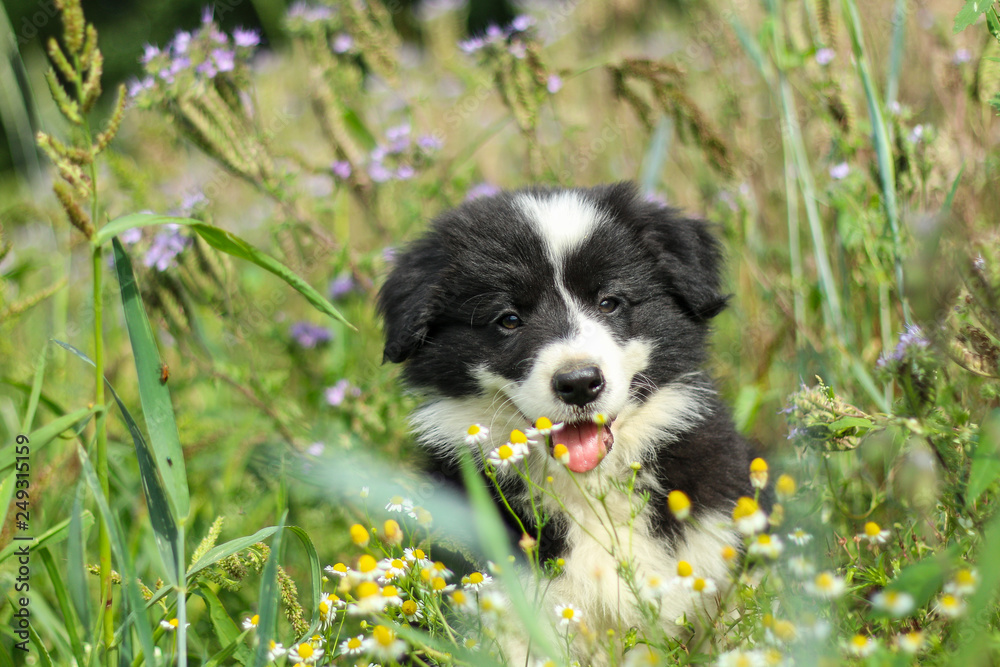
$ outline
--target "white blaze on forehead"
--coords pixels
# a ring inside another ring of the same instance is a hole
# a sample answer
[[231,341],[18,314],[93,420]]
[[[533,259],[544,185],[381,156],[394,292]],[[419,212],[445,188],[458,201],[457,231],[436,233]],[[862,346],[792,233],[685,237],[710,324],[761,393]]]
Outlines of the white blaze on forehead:
[[516,200],[517,204],[526,215],[535,225],[545,242],[556,271],[560,272],[562,260],[567,254],[582,244],[596,226],[605,218],[605,214],[592,202],[579,193],[570,190],[549,195],[541,194],[520,194]]

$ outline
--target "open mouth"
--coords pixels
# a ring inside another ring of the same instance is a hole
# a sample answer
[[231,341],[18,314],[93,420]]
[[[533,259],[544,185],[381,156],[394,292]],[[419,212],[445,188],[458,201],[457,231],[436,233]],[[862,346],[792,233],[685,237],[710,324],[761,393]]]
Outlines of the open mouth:
[[611,450],[614,443],[614,437],[611,431],[613,419],[599,423],[590,420],[571,423],[564,423],[561,428],[552,433],[553,448],[560,444],[565,446],[568,451],[568,459],[565,463],[568,469],[577,473],[583,473],[595,469]]

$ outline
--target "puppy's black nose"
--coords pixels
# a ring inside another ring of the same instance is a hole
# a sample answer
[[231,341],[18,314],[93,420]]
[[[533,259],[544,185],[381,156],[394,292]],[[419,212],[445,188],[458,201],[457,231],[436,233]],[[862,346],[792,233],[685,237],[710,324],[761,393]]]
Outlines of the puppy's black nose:
[[594,365],[586,365],[567,368],[558,372],[553,376],[552,385],[555,392],[563,402],[581,407],[593,401],[599,396],[605,385],[604,379],[600,369]]

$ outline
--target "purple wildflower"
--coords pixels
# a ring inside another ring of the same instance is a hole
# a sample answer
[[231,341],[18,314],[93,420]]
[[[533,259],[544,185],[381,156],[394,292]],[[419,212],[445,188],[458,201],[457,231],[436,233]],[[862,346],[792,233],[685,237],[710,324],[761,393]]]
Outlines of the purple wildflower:
[[479,37],[475,37],[459,42],[459,48],[465,53],[470,55],[477,52],[483,48],[486,44],[485,40]]
[[212,59],[206,59],[196,67],[196,72],[203,75],[208,78],[214,78],[218,72]]
[[548,78],[546,88],[550,94],[554,94],[560,91],[563,86],[563,82],[560,76],[556,74],[551,74]]
[[190,242],[190,238],[180,234],[180,225],[171,224],[155,236],[152,243],[143,260],[146,267],[154,267],[161,273],[174,264],[175,257],[182,252]]
[[408,180],[414,177],[415,171],[413,167],[405,164],[400,166],[397,170],[395,175],[396,179],[401,180]]
[[196,191],[185,195],[182,199],[180,206],[180,212],[182,216],[188,217],[197,209],[207,204],[208,200],[204,193],[200,191]]
[[520,40],[515,40],[510,43],[508,47],[508,52],[517,59],[523,59],[527,53],[527,48],[524,42]]
[[389,128],[386,132],[386,139],[389,143],[388,152],[393,154],[402,152],[408,148],[410,144],[410,136],[411,128],[409,124],[401,124],[401,125]]
[[311,456],[318,457],[322,455],[325,449],[325,444],[321,442],[314,442],[306,449],[306,453]]
[[482,197],[486,197],[493,196],[499,193],[500,189],[496,186],[486,182],[482,182],[470,188],[467,192],[465,200],[468,201]]
[[140,80],[136,79],[132,79],[128,84],[128,95],[130,99],[134,99],[147,90],[151,89],[155,85],[154,78],[147,76]]
[[235,54],[233,51],[226,49],[216,49],[212,51],[212,58],[219,73],[220,72],[231,72],[235,67]]
[[346,33],[339,33],[333,40],[332,48],[335,53],[342,54],[351,50],[354,45],[354,40],[352,36]]
[[300,346],[307,349],[312,349],[329,342],[332,338],[332,333],[324,327],[303,321],[292,325],[290,329],[290,335],[295,342]]
[[367,170],[370,177],[375,183],[382,183],[392,179],[393,175],[391,171],[386,166],[380,162],[374,162],[369,165]]
[[418,138],[417,143],[419,147],[425,150],[432,151],[440,150],[443,146],[443,141],[434,135],[423,135]]
[[850,171],[850,168],[847,162],[842,162],[830,167],[829,172],[830,177],[836,180],[840,180],[846,178]]
[[310,5],[305,2],[300,1],[293,4],[288,11],[286,15],[286,19],[300,19],[307,23],[312,23],[330,19],[333,15],[333,10],[325,6],[314,6]]
[[347,161],[335,161],[331,167],[333,174],[340,179],[345,180],[351,176],[352,172],[351,164]]
[[209,24],[213,22],[214,18],[214,8],[211,6],[205,6],[202,11],[201,20],[203,24]]
[[119,235],[119,238],[123,244],[130,246],[139,242],[142,238],[142,229],[137,227],[126,230]]
[[919,143],[923,137],[925,129],[922,124],[918,124],[913,128],[908,137],[909,141],[912,143]]
[[954,53],[953,58],[953,63],[957,65],[967,63],[972,59],[972,55],[970,50],[965,48],[960,48]]
[[397,252],[396,248],[392,246],[386,246],[382,251],[382,257],[383,261],[387,263],[391,263],[395,260]]
[[261,40],[260,34],[256,30],[250,29],[236,28],[233,32],[233,38],[234,42],[237,47],[249,48],[254,47],[259,45]]
[[351,385],[347,379],[341,379],[334,385],[325,390],[325,398],[328,405],[335,407],[340,406],[349,395],[355,397],[360,396],[360,389]]
[[149,44],[144,44],[144,52],[140,59],[140,62],[145,65],[150,63],[154,59],[162,53],[157,46]]
[[192,37],[191,33],[187,31],[180,31],[175,36],[171,44],[172,52],[176,55],[181,55],[186,53],[191,41]]
[[533,25],[535,22],[534,18],[528,15],[521,14],[515,17],[510,26],[513,31],[522,32],[526,30]]
[[930,344],[924,335],[921,328],[917,325],[909,325],[905,332],[901,334],[898,342],[894,350],[890,353],[883,352],[876,365],[881,369],[892,362],[899,362],[903,361],[911,350],[916,350],[928,348]]
[[332,281],[329,286],[329,294],[331,299],[336,300],[342,299],[355,290],[355,284],[353,278],[348,272],[340,275]]
[[835,58],[836,52],[831,48],[825,47],[818,50],[815,55],[815,59],[818,64],[822,66],[828,65]]
[[653,191],[648,193],[644,197],[646,201],[657,205],[664,208],[669,205],[667,200],[665,196],[657,192]]

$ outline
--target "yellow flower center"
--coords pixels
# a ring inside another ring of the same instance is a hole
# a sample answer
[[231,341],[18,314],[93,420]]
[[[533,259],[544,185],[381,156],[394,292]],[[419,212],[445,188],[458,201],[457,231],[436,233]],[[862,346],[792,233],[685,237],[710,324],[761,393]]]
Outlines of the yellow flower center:
[[380,625],[373,630],[373,637],[378,644],[383,647],[387,647],[391,645],[395,638],[394,633],[387,627]]
[[496,608],[492,599],[488,597],[485,597],[480,600],[480,607],[482,611],[488,612],[492,611]]
[[[328,614],[330,610],[330,606],[326,600],[323,600],[318,604],[320,613],[324,616]],[[255,625],[257,624],[253,621],[250,621]]]
[[559,443],[553,447],[553,457],[559,460],[563,460],[563,458],[568,456],[569,452],[567,447],[563,444]]
[[869,642],[868,638],[863,635],[857,634],[851,639],[852,644],[855,648],[862,649],[867,647]]
[[426,556],[424,552],[420,549],[414,549],[412,553],[415,558],[419,560],[422,560],[426,558]]
[[388,598],[394,597],[398,595],[398,591],[396,587],[391,585],[389,585],[382,589],[382,596]]
[[362,644],[362,640],[357,637],[353,637],[348,640],[347,645],[349,650],[356,650],[360,648]]
[[775,486],[777,493],[786,497],[795,494],[796,486],[794,479],[789,475],[783,474],[779,476]]
[[510,440],[511,444],[527,444],[528,440],[526,434],[521,431],[517,429],[511,431]]
[[475,638],[471,637],[467,639],[466,639],[464,643],[465,647],[469,649],[475,648],[475,647],[477,643]]
[[350,535],[353,542],[359,546],[363,546],[367,544],[369,540],[369,534],[366,528],[359,524],[355,524],[350,527]]
[[402,506],[404,502],[404,498],[398,495],[397,495],[390,498],[390,504],[397,506]]
[[469,575],[468,579],[471,584],[481,584],[484,580],[483,575],[479,572],[474,572]]
[[971,586],[975,585],[975,577],[971,570],[963,568],[958,571],[955,575],[955,582],[962,586]]
[[830,590],[834,584],[834,579],[829,573],[823,572],[818,575],[815,579],[815,586],[820,590]]
[[706,587],[707,583],[705,579],[701,578],[696,578],[693,584],[693,589],[697,592],[702,592]]
[[475,436],[479,434],[482,430],[481,426],[477,424],[473,424],[467,429],[467,434],[471,436]]
[[335,571],[342,574],[346,574],[347,570],[347,566],[343,563],[337,563],[331,568]]
[[768,470],[768,466],[765,460],[761,458],[756,458],[751,461],[750,467],[750,471],[754,473],[767,472]]
[[359,599],[366,598],[379,594],[379,586],[374,582],[362,582],[357,586],[356,594]]
[[177,618],[173,618],[168,621],[169,624],[175,628],[179,627],[179,619]]
[[310,658],[314,654],[314,650],[312,646],[309,642],[303,642],[298,646],[297,651],[300,658],[306,659]]
[[758,536],[757,540],[759,545],[765,546],[769,546],[772,541],[770,535],[764,534]]
[[575,614],[575,610],[571,607],[567,607],[562,610],[561,615],[563,619],[570,620],[574,618]]
[[369,554],[364,554],[359,558],[358,567],[360,572],[365,573],[369,573],[375,570],[377,566],[377,562],[374,557]]
[[535,425],[536,428],[541,431],[551,429],[553,425],[551,421],[545,417],[540,417],[537,421]]
[[393,540],[401,536],[401,530],[399,524],[394,520],[391,519],[384,522],[384,532],[386,539]]
[[251,617],[250,622],[255,628],[259,623],[259,615],[256,614]]
[[405,600],[401,606],[402,612],[407,616],[411,616],[416,613],[418,608],[417,603],[412,600]]
[[725,561],[731,561],[735,559],[737,555],[737,553],[734,547],[727,545],[722,548],[721,554]]
[[946,594],[941,597],[940,601],[942,607],[948,608],[952,608],[957,606],[957,598],[950,594]]
[[441,577],[434,577],[431,583],[433,591],[440,591],[444,589],[447,585],[445,579]]
[[454,592],[451,597],[454,603],[458,605],[462,605],[466,603],[468,599],[464,592],[459,590]]
[[874,537],[879,535],[881,531],[881,527],[876,523],[872,521],[870,521],[865,524],[864,529],[865,534],[869,537]]
[[693,573],[693,569],[691,565],[686,561],[678,561],[677,568],[677,572],[678,576],[683,577],[690,577]]
[[432,576],[432,571],[429,569],[424,569],[420,571],[420,577],[423,582],[429,582]]
[[691,502],[687,494],[679,490],[673,490],[668,495],[667,501],[669,510],[675,514],[685,511],[691,507]]
[[392,560],[390,564],[393,568],[398,569],[405,569],[405,564],[402,560],[397,558]]
[[739,498],[733,511],[733,518],[735,522],[751,516],[756,513],[759,509],[757,502],[751,498],[746,497]]
[[514,452],[512,447],[508,444],[504,444],[499,447],[498,452],[498,456],[503,462],[513,456]]

